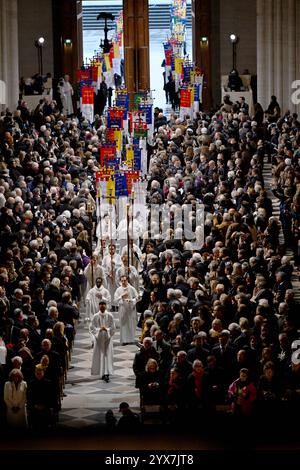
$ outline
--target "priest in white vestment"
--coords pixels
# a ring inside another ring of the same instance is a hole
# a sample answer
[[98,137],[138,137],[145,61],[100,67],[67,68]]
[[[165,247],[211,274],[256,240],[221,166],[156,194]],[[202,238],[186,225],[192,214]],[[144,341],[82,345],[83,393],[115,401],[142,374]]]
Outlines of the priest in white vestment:
[[109,244],[109,253],[103,257],[102,266],[104,270],[105,275],[108,289],[110,293],[112,306],[115,306],[114,295],[117,287],[116,280],[116,273],[118,268],[122,266],[122,263],[120,255],[116,253],[116,248],[114,244]]
[[107,304],[109,309],[111,302],[111,296],[108,290],[102,285],[103,281],[101,277],[96,278],[96,285],[89,290],[86,296],[85,303],[86,301],[86,317],[90,322],[93,317],[99,310],[99,304],[100,300],[104,300]]
[[117,270],[116,275],[116,282],[117,286],[121,286],[121,277],[124,276],[128,276],[129,280],[129,284],[133,286],[139,294],[140,287],[139,284],[139,275],[136,269],[133,265],[128,265],[128,256],[126,251],[121,257],[122,261],[122,266]]
[[58,87],[61,99],[62,105],[63,107],[62,112],[65,116],[69,116],[73,114],[74,112],[72,98],[74,91],[72,86],[69,80],[70,80],[70,77],[67,73],[64,77],[64,79],[59,82],[59,87]]
[[94,337],[94,346],[92,360],[91,375],[101,376],[102,380],[109,382],[109,377],[113,372],[113,336],[115,332],[115,324],[113,315],[106,310],[106,302],[102,299],[99,303],[99,311],[94,316],[90,328],[90,332]]
[[102,278],[104,287],[106,287],[107,286],[105,277],[105,273],[103,267],[99,264],[98,257],[97,255],[93,254],[91,258],[90,263],[85,267],[84,271],[84,275],[86,279],[86,293],[93,287],[95,286],[96,280],[98,277]]
[[137,321],[137,317],[136,304],[138,300],[138,294],[135,288],[131,286],[128,282],[128,276],[121,276],[121,286],[117,288],[114,299],[116,303],[119,307],[120,331],[120,343],[123,345],[135,342],[135,337]]

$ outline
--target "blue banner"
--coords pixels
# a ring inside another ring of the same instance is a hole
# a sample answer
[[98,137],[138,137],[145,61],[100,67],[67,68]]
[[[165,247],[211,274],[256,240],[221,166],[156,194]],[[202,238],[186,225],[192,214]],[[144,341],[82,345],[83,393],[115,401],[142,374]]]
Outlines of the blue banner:
[[127,120],[127,113],[129,109],[129,95],[126,93],[117,93],[116,96],[116,106],[119,107],[123,107],[124,109],[124,115],[123,119],[126,120]]
[[135,146],[134,147],[134,171],[141,170],[141,149]]
[[139,110],[146,113],[146,123],[148,124],[152,124],[152,105],[149,105],[139,104]]
[[125,174],[119,173],[117,173],[114,175],[115,179],[115,193],[116,197],[127,196],[128,196],[127,183]]
[[195,102],[199,101],[200,97],[200,85],[198,84],[199,85],[195,85],[194,88],[194,102]]
[[80,98],[82,95],[82,87],[92,86],[92,80],[90,79],[88,80],[82,80],[79,82],[80,88]]

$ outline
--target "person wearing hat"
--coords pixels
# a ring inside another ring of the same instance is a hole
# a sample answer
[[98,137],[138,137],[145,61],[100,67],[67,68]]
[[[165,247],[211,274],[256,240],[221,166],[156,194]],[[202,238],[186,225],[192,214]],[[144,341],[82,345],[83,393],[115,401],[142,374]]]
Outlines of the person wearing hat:
[[99,304],[99,310],[93,317],[90,328],[90,332],[93,337],[94,345],[91,370],[91,375],[101,376],[102,380],[108,383],[109,381],[109,377],[113,372],[113,342],[112,338],[115,332],[115,322],[112,314],[106,311],[107,304],[105,300],[100,299]]

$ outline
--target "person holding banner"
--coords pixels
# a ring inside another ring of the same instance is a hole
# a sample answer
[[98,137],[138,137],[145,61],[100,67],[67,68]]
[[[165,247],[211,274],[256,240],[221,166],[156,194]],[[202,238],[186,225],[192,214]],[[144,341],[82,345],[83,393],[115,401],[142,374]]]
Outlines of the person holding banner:
[[124,254],[128,254],[128,250],[129,252],[130,260],[132,265],[134,266],[138,273],[142,271],[142,252],[140,248],[135,244],[134,245],[133,239],[129,239],[129,251],[127,243],[122,249],[121,252],[121,258]]
[[120,244],[120,248],[121,252],[123,248],[126,245],[127,241],[127,233],[129,229],[129,233],[130,239],[133,239],[135,244],[138,246],[139,244],[139,239],[142,235],[142,229],[141,225],[137,219],[132,217],[132,211],[130,207],[129,212],[129,228],[128,230],[127,218],[124,217],[120,222],[118,226],[117,233],[118,239]]
[[123,345],[135,343],[135,337],[137,320],[137,316],[136,305],[138,298],[138,294],[135,288],[129,284],[127,275],[125,275],[121,277],[121,286],[117,288],[114,298],[115,302],[119,307],[120,327],[120,343]]
[[129,263],[128,257],[128,253],[125,251],[121,257],[122,261],[122,266],[117,270],[116,275],[116,282],[119,287],[121,284],[121,277],[125,275],[126,276],[128,276],[131,285],[135,288],[138,293],[139,291],[139,275],[137,270],[134,266]]
[[104,270],[107,281],[107,287],[112,299],[112,307],[115,308],[114,296],[117,288],[116,279],[116,274],[117,270],[121,267],[122,263],[120,255],[116,253],[116,247],[112,242],[109,246],[109,253],[103,257],[102,266]]
[[99,112],[97,113],[101,116],[103,115],[104,109],[106,105],[108,96],[108,89],[107,85],[105,81],[105,77],[103,75],[102,79],[98,93],[97,97],[99,108]]

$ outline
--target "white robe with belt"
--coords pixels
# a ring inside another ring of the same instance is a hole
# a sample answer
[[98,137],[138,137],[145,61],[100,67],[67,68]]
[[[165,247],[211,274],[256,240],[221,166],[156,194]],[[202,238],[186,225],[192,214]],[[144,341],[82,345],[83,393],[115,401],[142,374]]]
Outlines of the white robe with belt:
[[116,273],[116,283],[119,287],[121,284],[121,277],[125,275],[127,276],[129,277],[129,282],[136,290],[138,293],[140,289],[139,280],[139,275],[135,267],[131,265],[129,267],[130,269],[129,276],[128,275],[128,271],[127,266],[122,265],[124,266],[119,267]]
[[99,301],[102,300],[106,301],[108,309],[110,308],[111,298],[111,296],[108,290],[102,285],[99,289],[96,285],[88,291],[85,301],[86,301],[86,317],[90,320],[92,320],[93,316],[99,311]]
[[[118,268],[121,267],[122,263],[121,258],[119,254],[114,254],[112,259],[110,254],[106,255],[105,255],[102,262],[102,266],[106,277],[107,287],[110,293],[112,301],[112,305],[115,305],[114,299],[114,295],[117,287],[116,280],[116,273]],[[112,260],[114,264],[112,266]]]
[[[27,427],[26,399],[27,384],[24,380],[20,382],[17,388],[13,382],[9,381],[5,383],[4,390],[4,401],[6,405],[7,413],[7,422],[10,427]],[[18,406],[19,410],[15,412],[11,409]]]
[[94,287],[96,283],[96,279],[100,277],[103,281],[103,286],[106,287],[106,285],[107,287],[105,274],[103,268],[99,264],[95,265],[93,265],[90,263],[85,267],[84,271],[84,275],[86,279],[87,282],[86,287],[86,294],[93,287]]
[[[100,375],[101,377],[104,375],[109,375],[113,373],[113,336],[115,332],[115,322],[112,314],[106,311],[103,313],[100,311],[94,315],[90,328],[90,332],[94,337],[94,347],[92,359],[91,375]],[[101,327],[105,327],[108,331],[100,331]]]
[[[119,307],[120,329],[120,343],[135,343],[135,337],[137,321],[137,316],[136,305],[138,298],[138,294],[135,288],[130,285],[129,284],[126,288],[122,287],[118,287],[115,293],[115,302]],[[128,294],[128,299],[124,299],[123,296],[124,294]]]
[[59,87],[59,90],[62,104],[63,108],[62,113],[66,116],[73,114],[74,110],[73,111],[73,106],[72,97],[74,93],[72,85],[67,81],[63,80],[63,86]]

